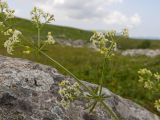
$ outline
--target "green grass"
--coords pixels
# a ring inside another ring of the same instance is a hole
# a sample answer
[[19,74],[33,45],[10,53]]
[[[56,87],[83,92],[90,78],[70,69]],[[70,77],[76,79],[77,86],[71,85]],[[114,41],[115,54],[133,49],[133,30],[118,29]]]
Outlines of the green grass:
[[[48,31],[52,32],[55,38],[70,40],[77,40],[79,39],[84,40],[88,42],[90,38],[93,33],[92,31],[83,30],[75,28],[61,26],[51,25],[45,25],[41,33],[41,37],[42,39],[46,39],[46,34],[47,36]],[[117,37],[118,48],[122,49],[123,50],[127,49],[140,48],[148,48],[155,49],[160,48],[160,40],[156,40],[138,39],[132,39],[134,38],[125,39],[121,37]],[[36,37],[37,30],[36,29],[31,22],[31,21],[25,19],[17,18],[13,20],[11,20],[10,19],[9,24],[14,24],[16,25],[15,28],[19,29],[23,34],[26,38],[27,39],[36,39],[37,35]],[[146,42],[147,40],[148,44],[146,46]]]
[[[104,86],[108,88],[115,93],[122,96],[123,97],[130,99],[142,105],[148,109],[153,112],[157,112],[156,111],[153,107],[154,97],[157,98],[158,96],[153,95],[149,93],[149,90],[147,93],[147,90],[143,88],[143,86],[138,83],[138,79],[137,72],[140,68],[144,68],[145,67],[155,72],[160,70],[160,56],[155,58],[149,58],[144,56],[138,57],[120,56],[122,55],[117,54],[113,59],[113,60],[108,63],[105,73],[105,77]],[[66,67],[81,79],[92,83],[98,83],[100,77],[100,73],[99,69],[102,67],[101,65],[103,57],[98,54],[87,48],[75,48],[57,45],[54,45],[49,47],[49,51],[47,53]],[[23,55],[19,52],[15,52],[17,53],[11,57],[17,57],[26,58],[30,60],[39,62],[43,64],[50,65],[57,68],[60,71],[65,74],[62,70],[43,57],[42,58],[44,59],[36,59],[34,55],[28,55],[30,56]],[[8,56],[4,49],[1,48],[0,53],[0,54]]]
[[[160,56],[154,58],[144,57],[146,56],[136,57],[122,56],[118,54],[113,58],[113,60],[109,62],[105,71],[105,76],[104,87],[108,88],[115,93],[124,97],[132,100],[142,105],[151,111],[158,114],[153,106],[154,99],[158,98],[159,96],[150,93],[139,84],[138,81],[137,71],[141,68],[146,68],[150,69],[154,72],[160,72]],[[90,49],[86,48],[75,48],[59,45],[53,45],[53,46],[46,47],[50,50],[47,53],[52,57],[58,61],[72,72],[81,79],[90,82],[94,83],[98,83],[100,76],[100,71],[102,60],[102,56]],[[78,39],[82,39],[88,41],[92,33],[90,32],[72,28],[56,26],[52,25],[48,25],[44,27],[41,38],[45,39],[45,37],[48,31],[53,32],[56,38],[70,39],[74,40]],[[160,48],[160,41],[150,41],[149,45],[143,42],[146,40],[136,40],[132,39],[128,40],[124,40],[119,37],[118,45],[120,49],[124,49],[139,48],[149,46],[147,47],[155,49]],[[36,30],[30,21],[22,19],[17,19],[14,21],[10,21],[13,23],[18,22],[16,28],[22,31],[24,35],[26,40],[36,39]],[[25,58],[34,61],[36,61],[43,64],[50,65],[57,68],[57,69],[65,74],[62,70],[43,57],[40,59],[36,59],[34,54],[28,56],[21,54],[20,49],[11,57],[16,57]],[[6,51],[3,47],[3,42],[6,38],[0,34],[0,54],[9,56]]]
[[[45,38],[47,34],[49,31],[53,33],[54,37],[56,38],[75,40],[81,39],[82,40],[89,40],[89,39],[92,34],[92,32],[91,31],[83,30],[75,28],[61,26],[53,25],[46,25],[43,27],[43,31],[41,33],[41,37],[44,38]],[[17,25],[14,27],[18,29],[28,38],[31,38],[29,37],[35,38],[36,36],[37,29],[36,31],[36,29],[31,22],[31,21],[25,19],[17,18],[13,20],[11,20],[10,19],[9,24],[13,24]]]

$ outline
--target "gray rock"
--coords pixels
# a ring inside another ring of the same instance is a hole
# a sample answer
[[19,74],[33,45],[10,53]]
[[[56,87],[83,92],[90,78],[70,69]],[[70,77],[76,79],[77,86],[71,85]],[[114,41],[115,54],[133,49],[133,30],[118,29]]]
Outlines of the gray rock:
[[[82,100],[77,100],[71,104],[70,108],[66,109],[59,104],[58,104],[60,95],[57,93],[58,89],[58,83],[65,79],[67,79],[73,82],[73,79],[65,76],[57,72],[57,70],[48,66],[36,63],[26,60],[15,58],[0,56],[0,120],[112,120],[111,116],[105,112],[102,106],[97,106],[95,114],[89,114],[87,110],[84,110],[84,105],[86,101]],[[123,98],[110,92],[107,88],[103,88],[103,93],[106,95],[110,95],[111,97],[105,101],[115,112],[118,116],[120,120],[159,120],[158,116],[150,112],[144,108],[136,104],[129,100]],[[89,86],[95,87],[96,85],[85,82]]]
[[85,47],[86,45],[85,46],[86,42],[85,40],[70,40],[60,39],[56,39],[56,42],[61,45],[69,46],[76,47]]
[[132,56],[142,55],[150,57],[155,57],[159,55],[160,55],[160,49],[153,50],[151,49],[127,49],[129,50],[122,51],[122,55],[127,56],[127,55]]
[[72,42],[72,46],[75,47],[84,47],[85,45],[85,41],[83,40],[76,40]]

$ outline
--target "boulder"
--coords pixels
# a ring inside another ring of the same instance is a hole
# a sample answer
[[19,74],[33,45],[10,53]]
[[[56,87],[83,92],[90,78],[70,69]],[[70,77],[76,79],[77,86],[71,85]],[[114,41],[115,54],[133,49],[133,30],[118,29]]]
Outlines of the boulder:
[[[90,113],[84,109],[85,101],[80,99],[75,101],[71,104],[69,108],[63,108],[59,103],[60,99],[60,95],[58,93],[59,88],[58,83],[66,79],[73,82],[72,78],[65,76],[59,73],[56,69],[49,66],[44,65],[32,62],[28,60],[23,60],[23,59],[0,56],[0,120],[112,120],[112,117],[106,112],[102,106],[97,106],[94,112]],[[109,91],[107,88],[103,88],[103,94],[112,96],[104,101],[112,108],[119,118],[119,120],[160,120],[158,116],[150,112],[144,108],[129,100],[123,98]],[[90,83],[85,82],[86,85],[93,87],[97,86]]]

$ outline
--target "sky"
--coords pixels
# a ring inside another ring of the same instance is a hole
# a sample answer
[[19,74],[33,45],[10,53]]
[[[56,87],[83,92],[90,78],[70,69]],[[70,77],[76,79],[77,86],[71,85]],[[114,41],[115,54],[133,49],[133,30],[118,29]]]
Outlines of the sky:
[[160,9],[160,0],[7,0],[10,7],[16,10],[16,16],[24,18],[30,19],[30,12],[34,6],[41,8],[45,11],[49,12],[54,15],[56,20],[53,24],[58,25],[70,26],[87,30],[107,30],[105,31],[111,30],[115,30],[120,31],[125,28],[128,28],[129,30],[130,37],[143,38],[149,38],[160,39],[160,13],[159,15]]

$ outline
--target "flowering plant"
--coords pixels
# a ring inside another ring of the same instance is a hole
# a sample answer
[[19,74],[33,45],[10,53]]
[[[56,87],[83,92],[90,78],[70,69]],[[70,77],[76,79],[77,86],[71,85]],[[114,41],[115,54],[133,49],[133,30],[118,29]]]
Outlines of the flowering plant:
[[[46,37],[46,40],[42,40],[41,37],[41,31],[44,25],[50,23],[55,20],[54,15],[45,12],[39,8],[35,7],[33,9],[31,12],[31,20],[32,22],[35,26],[37,30],[37,41],[31,41],[31,46],[23,44],[22,40],[23,36],[22,32],[21,32],[16,29],[12,28],[12,26],[10,26],[5,22],[9,19],[14,18],[14,10],[10,10],[7,3],[5,2],[0,1],[0,14],[2,19],[0,19],[0,29],[3,29],[2,32],[4,35],[8,36],[8,40],[4,41],[4,46],[7,50],[8,54],[13,54],[15,46],[19,46],[23,48],[23,53],[26,54],[35,53],[39,55],[43,55],[55,64],[56,64],[60,67],[72,77],[74,78],[75,82],[76,83],[71,84],[70,82],[66,80],[59,83],[59,93],[62,99],[61,101],[62,105],[67,106],[81,95],[82,95],[84,99],[88,99],[90,102],[87,106],[86,108],[91,112],[93,111],[95,107],[99,104],[103,106],[106,110],[106,111],[110,113],[112,117],[116,120],[118,120],[117,116],[112,110],[105,102],[105,100],[110,96],[105,96],[102,92],[102,88],[104,77],[104,73],[105,67],[107,60],[111,58],[114,54],[113,52],[116,50],[117,45],[115,41],[116,32],[115,31],[107,32],[106,34],[101,32],[95,32],[91,38],[90,40],[92,43],[97,49],[104,57],[104,59],[101,77],[99,81],[99,85],[97,86],[95,90],[94,90],[90,87],[86,85],[78,78],[71,72],[57,61],[52,58],[45,52],[44,47],[47,45],[51,44],[55,44],[55,41],[50,31]],[[82,89],[84,89],[89,93],[85,94],[83,93]],[[124,33],[126,37],[127,35],[127,30],[125,29]]]
[[[144,69],[140,69],[138,72],[139,76],[139,82],[143,84],[144,84],[144,88],[145,88],[153,92],[158,93],[159,93],[160,89],[160,73],[156,72],[158,73],[153,73],[149,70],[145,68]],[[159,112],[160,110],[160,99],[156,100],[155,101],[154,106]]]

